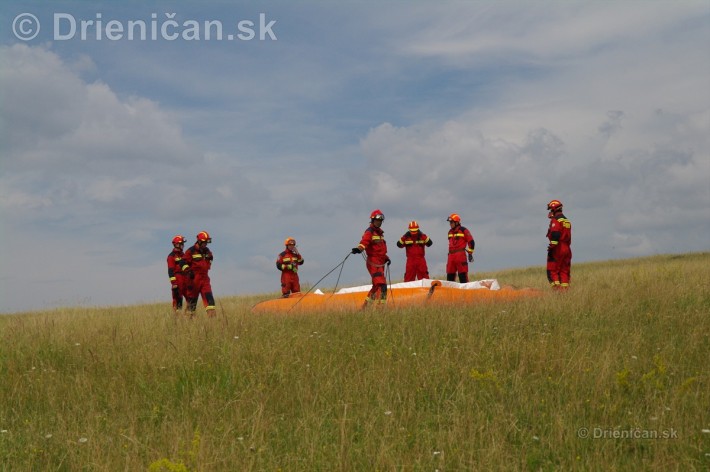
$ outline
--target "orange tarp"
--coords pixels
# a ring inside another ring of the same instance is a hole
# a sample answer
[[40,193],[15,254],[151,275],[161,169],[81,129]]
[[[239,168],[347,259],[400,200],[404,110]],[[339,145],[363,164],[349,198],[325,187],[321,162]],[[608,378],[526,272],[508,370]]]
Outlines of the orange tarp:
[[[485,287],[476,289],[468,289],[454,288],[451,282],[431,281],[431,285],[427,287],[396,287],[403,284],[395,284],[389,292],[386,304],[389,307],[404,307],[434,305],[460,305],[503,300],[512,300],[539,295],[540,291],[532,289],[517,289],[510,287],[504,287],[496,290]],[[292,294],[287,298],[269,300],[256,304],[251,311],[256,313],[275,312],[349,311],[364,308],[367,295],[365,290],[345,293],[325,294],[309,293],[304,295],[300,293]]]

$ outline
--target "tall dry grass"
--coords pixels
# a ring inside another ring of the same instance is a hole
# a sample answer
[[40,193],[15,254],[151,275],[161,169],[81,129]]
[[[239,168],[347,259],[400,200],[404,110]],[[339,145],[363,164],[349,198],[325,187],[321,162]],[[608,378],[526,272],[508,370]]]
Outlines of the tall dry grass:
[[[249,307],[267,296],[222,298],[217,319],[174,319],[168,304],[97,309],[66,309],[0,317],[0,470],[188,471],[296,470],[707,470],[710,466],[710,292],[710,254],[704,253],[574,265],[572,291],[523,301],[459,307],[293,315],[252,315]],[[497,278],[504,284],[546,288],[544,270],[534,268],[476,275]]]

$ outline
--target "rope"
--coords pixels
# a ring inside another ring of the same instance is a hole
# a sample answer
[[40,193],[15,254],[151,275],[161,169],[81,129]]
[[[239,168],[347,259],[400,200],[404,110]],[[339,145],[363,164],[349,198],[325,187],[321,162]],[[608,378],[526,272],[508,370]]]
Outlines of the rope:
[[336,282],[336,288],[339,281],[343,266],[345,262],[351,254],[351,252],[348,252],[348,255],[337,265],[327,273],[319,280],[304,294],[299,299],[288,311],[289,312],[295,308],[305,297],[309,293],[322,281],[339,267],[342,268],[338,276],[338,282]]
[[350,255],[351,254],[350,252],[346,258],[338,265],[340,265],[340,269],[333,292],[330,296],[329,298],[333,296],[337,291],[337,287],[344,267],[344,264],[347,259]]
[[394,293],[392,287],[390,271],[390,266],[388,263],[386,266],[386,272],[387,278],[389,285],[389,289],[390,295],[392,302],[393,306],[395,304],[394,295]]

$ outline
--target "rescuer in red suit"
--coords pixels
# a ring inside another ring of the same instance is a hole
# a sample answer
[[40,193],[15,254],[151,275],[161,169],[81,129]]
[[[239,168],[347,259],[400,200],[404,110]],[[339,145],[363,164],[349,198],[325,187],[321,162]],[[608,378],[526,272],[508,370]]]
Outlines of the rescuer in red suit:
[[280,253],[276,261],[276,267],[281,273],[281,286],[282,296],[286,298],[292,293],[296,293],[300,292],[300,285],[298,273],[298,266],[302,265],[304,261],[297,248],[295,239],[288,237],[284,242],[286,249]]
[[469,230],[461,225],[461,217],[457,214],[453,213],[446,219],[450,224],[450,229],[448,233],[449,248],[446,269],[448,281],[454,281],[458,273],[459,283],[466,283],[469,281],[468,274],[468,262],[473,262],[473,255],[475,246],[475,242]]
[[215,302],[212,291],[209,273],[213,259],[213,255],[207,244],[212,242],[210,235],[205,231],[198,233],[196,243],[185,251],[184,255],[189,267],[188,273],[187,294],[186,298],[188,305],[187,309],[190,316],[193,316],[196,309],[198,297],[201,296],[208,317],[215,317]]
[[175,313],[183,308],[183,298],[186,293],[186,272],[190,266],[185,262],[184,257],[183,248],[186,241],[182,235],[177,235],[172,239],[173,249],[167,258],[167,262],[169,279],[171,284],[173,313]]
[[406,282],[413,281],[419,279],[429,279],[427,263],[425,257],[425,248],[430,247],[433,243],[427,235],[421,232],[417,221],[411,221],[408,226],[408,230],[400,239],[396,244],[400,248],[405,248],[407,260],[405,269],[404,280]]
[[550,222],[547,234],[549,242],[547,254],[547,277],[551,287],[555,290],[564,290],[569,289],[572,252],[571,251],[571,223],[565,216],[562,211],[564,205],[558,200],[551,200],[547,206]]
[[385,273],[385,267],[390,265],[391,261],[387,254],[387,249],[386,242],[383,236],[384,232],[381,228],[383,222],[385,218],[383,213],[378,209],[372,212],[370,216],[370,225],[365,231],[358,246],[352,249],[352,254],[357,254],[365,251],[366,256],[366,267],[371,276],[372,282],[372,287],[368,294],[367,302],[377,302],[381,304],[386,303],[387,291],[387,281]]

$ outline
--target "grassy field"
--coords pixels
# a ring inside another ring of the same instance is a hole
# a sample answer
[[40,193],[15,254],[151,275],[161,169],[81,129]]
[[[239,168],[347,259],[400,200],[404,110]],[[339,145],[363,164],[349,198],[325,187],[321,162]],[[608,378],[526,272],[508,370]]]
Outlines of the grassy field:
[[[295,315],[252,315],[249,307],[266,296],[218,299],[218,318],[175,319],[168,304],[107,308],[82,308],[0,316],[0,471],[90,471],[395,470],[418,471],[498,470],[709,470],[710,462],[710,252],[574,265],[572,290],[535,299],[477,306]],[[501,283],[547,289],[543,267],[474,275],[476,279],[495,276]]]

